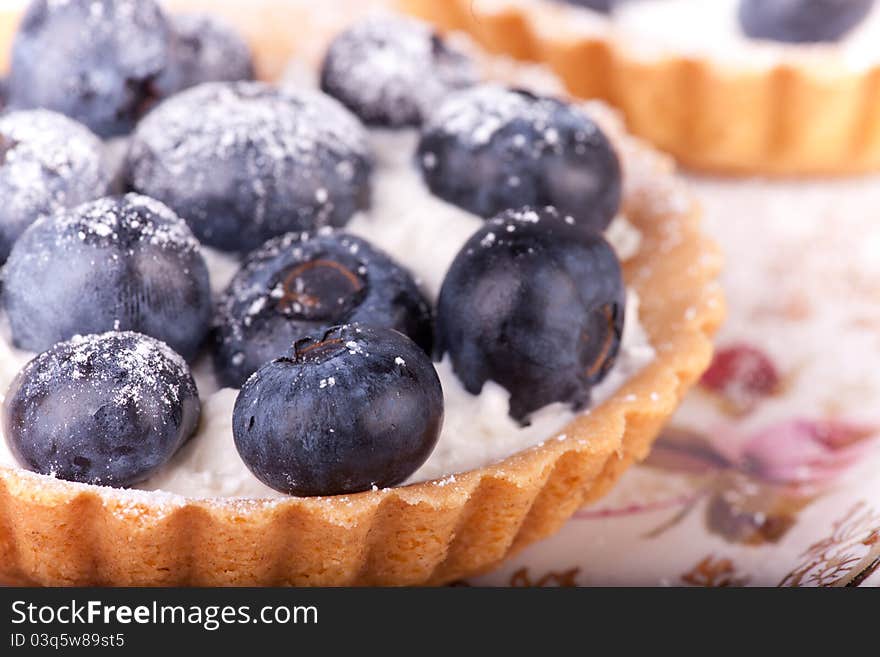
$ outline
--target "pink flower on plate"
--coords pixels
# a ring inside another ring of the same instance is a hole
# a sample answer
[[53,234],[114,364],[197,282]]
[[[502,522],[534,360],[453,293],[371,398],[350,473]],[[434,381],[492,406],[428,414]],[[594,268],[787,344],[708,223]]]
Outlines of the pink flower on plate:
[[767,427],[754,434],[740,450],[738,459],[741,470],[770,483],[801,486],[829,483],[858,461],[871,443],[868,439],[877,435],[877,427],[837,420],[790,419]]
[[778,370],[772,359],[763,350],[744,342],[739,342],[718,349],[710,366],[699,381],[703,389],[715,394],[726,403],[726,411],[732,415],[744,415],[754,409],[764,398],[778,394],[783,384]]
[[666,500],[664,504],[634,504],[624,508],[611,510],[582,510],[577,517],[605,517],[680,507],[675,515],[647,533],[646,537],[653,538],[676,526],[704,501],[704,517],[707,531],[729,542],[744,545],[758,545],[779,541],[796,522],[799,513],[865,455],[880,434],[880,426],[835,419],[790,418],[741,437],[735,425],[720,426],[709,432],[699,432],[684,428],[667,427],[644,463],[652,467],[690,477],[695,488],[691,494]]

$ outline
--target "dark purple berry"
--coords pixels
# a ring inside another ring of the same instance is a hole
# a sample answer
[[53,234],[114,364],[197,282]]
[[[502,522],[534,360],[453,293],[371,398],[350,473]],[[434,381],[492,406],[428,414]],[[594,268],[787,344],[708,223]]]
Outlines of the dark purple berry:
[[14,457],[26,469],[71,481],[110,486],[129,486],[145,479],[166,463],[194,432],[199,422],[200,406],[196,385],[184,360],[164,343],[137,333],[113,332],[100,335],[90,335],[57,344],[28,363],[17,376],[6,395],[3,407],[3,434]]
[[0,263],[5,261],[15,241],[37,218],[57,212],[103,196],[107,191],[111,175],[103,160],[102,144],[98,138],[82,125],[60,114],[45,110],[22,110],[8,113],[0,117],[0,245]]
[[255,76],[253,58],[248,44],[235,27],[214,16],[205,14],[180,14],[169,17],[173,34],[169,63],[157,84],[165,96],[205,82],[252,80]]
[[390,15],[370,18],[348,29],[333,40],[326,55],[321,72],[321,88],[347,106],[367,124],[394,127],[420,125],[425,117],[450,91],[472,85],[477,77],[473,65],[464,54],[454,49],[429,25],[411,18]]
[[286,356],[264,365],[246,382],[236,401],[232,425],[236,446],[245,464],[260,480],[278,491],[299,496],[330,495],[353,493],[376,487],[390,487],[405,481],[427,460],[439,437],[443,415],[443,395],[439,379],[428,356],[418,345],[394,330],[355,325],[338,327],[297,341]]
[[585,231],[603,231],[618,211],[621,197],[621,172],[618,158],[604,134],[578,107],[558,100],[491,85],[484,85],[452,94],[431,116],[424,127],[418,149],[418,159],[424,178],[432,192],[439,197],[485,218],[528,205],[538,207],[553,205],[561,212],[572,216]]
[[839,40],[865,19],[873,8],[874,0],[741,0],[739,10],[739,21],[744,32],[748,37],[791,43],[834,42]]
[[215,325],[216,342],[214,355],[215,369],[222,385],[239,388],[249,376],[265,363],[286,353],[292,343],[301,337],[344,323],[358,323],[395,329],[409,336],[427,353],[432,349],[432,316],[430,306],[409,272],[364,240],[348,234],[326,230],[313,235],[296,233],[273,239],[248,257],[220,299]]
[[590,402],[591,387],[603,379],[613,364],[619,348],[624,321],[625,291],[620,266],[614,251],[600,234],[580,231],[571,218],[550,209],[509,211],[489,221],[469,239],[453,262],[441,288],[437,312],[437,339],[440,356],[448,352],[457,375],[469,393],[478,394],[487,380],[495,381],[510,392],[510,415],[522,422],[533,412],[552,402],[563,402],[579,410]]
[[210,325],[211,303],[208,272],[199,245],[184,222],[160,202],[133,193],[120,197],[107,197],[33,222],[16,243],[3,270],[3,300],[12,331],[13,344],[28,351],[42,351],[74,336],[117,330],[133,330],[164,341],[189,360],[195,357]]
[[304,231],[346,224],[355,212],[369,205],[369,180],[371,168],[363,125],[340,104],[326,95],[311,91],[283,91],[259,82],[206,83],[169,98],[143,119],[133,136],[127,164],[131,185],[135,190],[163,201],[185,219],[202,243],[228,251],[250,251],[270,238],[291,231]]
[[610,13],[614,6],[616,0],[561,0],[566,3],[583,7],[604,13]]
[[154,84],[167,65],[170,45],[170,29],[162,12],[154,0],[33,0],[24,16],[13,44],[9,83],[11,107],[15,109],[45,108],[60,112],[83,123],[100,136],[107,137],[129,132],[138,118],[155,102],[157,91]]

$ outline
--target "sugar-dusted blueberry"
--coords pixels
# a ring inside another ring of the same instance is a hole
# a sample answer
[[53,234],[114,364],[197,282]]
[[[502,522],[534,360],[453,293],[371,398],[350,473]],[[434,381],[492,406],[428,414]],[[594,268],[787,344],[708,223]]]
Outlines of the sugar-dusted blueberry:
[[571,216],[586,230],[604,230],[618,211],[621,197],[621,170],[617,156],[604,134],[578,107],[553,98],[536,96],[528,92],[491,85],[484,85],[452,94],[425,123],[418,149],[418,159],[425,180],[433,193],[443,199],[486,218],[506,210],[531,205],[536,207],[550,205]]
[[162,340],[188,359],[194,358],[210,325],[211,303],[208,272],[197,241],[185,223],[162,203],[134,193],[119,197],[107,197],[37,220],[26,230],[14,246],[3,271],[3,299],[16,347],[31,351],[43,351],[55,343],[75,336],[115,330],[134,330]]
[[473,84],[477,78],[475,69],[468,57],[451,46],[431,26],[416,19],[393,15],[378,15],[357,24],[337,36],[330,45],[321,69],[321,88],[348,107],[367,124],[394,127],[420,125],[428,112],[451,91]]
[[202,243],[228,251],[247,251],[280,234],[346,224],[355,212],[369,205],[369,178],[371,167],[365,130],[358,120],[334,99],[315,91],[284,91],[259,82],[206,83],[171,97],[144,118],[133,135],[127,165],[133,189],[163,201],[187,221]]
[[5,261],[14,243],[25,229],[39,217],[98,198],[106,193],[111,176],[103,161],[101,141],[82,125],[60,114],[45,110],[20,110],[0,116],[0,198],[4,199],[0,207],[0,263]]
[[352,325],[337,327],[296,341],[286,356],[265,364],[246,382],[235,403],[233,418],[234,441],[243,461],[260,480],[278,491],[299,496],[330,495],[353,493],[376,487],[394,486],[408,479],[427,459],[438,440],[442,424],[444,404],[441,383],[428,355],[407,337],[391,329]]
[[603,379],[615,361],[622,335],[625,307],[625,290],[620,265],[612,248],[600,234],[580,231],[572,219],[551,209],[509,211],[490,220],[469,239],[452,263],[440,291],[437,313],[437,338],[439,355],[449,354],[455,373],[469,392],[478,394],[487,380],[495,381],[510,392],[510,416],[524,422],[531,413],[552,402],[563,402],[578,410],[590,402],[591,387]]
[[356,322],[395,329],[407,335],[428,353],[432,347],[432,314],[430,306],[409,272],[363,239],[344,233],[326,229],[314,234],[291,233],[271,240],[248,257],[219,300],[215,321],[215,372],[223,385],[237,388],[263,364],[284,354],[297,338],[340,324]]
[[13,43],[10,78],[10,106],[16,109],[45,108],[63,113],[81,122],[103,138],[128,132],[142,113],[156,98],[154,83],[167,64],[170,42],[170,29],[162,12],[155,0],[32,0]]
[[870,12],[875,4],[874,0],[741,0],[739,8],[739,22],[745,34],[749,37],[790,43],[809,43],[838,41],[863,21]]
[[206,82],[252,80],[255,76],[252,53],[246,41],[234,26],[217,17],[207,14],[176,14],[169,17],[173,35],[168,66],[157,83],[164,96]]
[[3,407],[3,434],[14,457],[26,469],[71,481],[110,486],[129,486],[145,479],[167,462],[195,431],[199,421],[200,405],[197,388],[186,362],[164,343],[135,332],[111,332],[99,335],[79,336],[70,341],[58,343],[29,362],[16,377],[6,395]]

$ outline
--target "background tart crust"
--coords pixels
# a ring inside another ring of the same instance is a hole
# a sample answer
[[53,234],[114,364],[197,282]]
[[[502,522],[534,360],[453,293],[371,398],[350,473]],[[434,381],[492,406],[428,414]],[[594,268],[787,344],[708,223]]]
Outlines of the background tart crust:
[[[556,531],[582,505],[601,497],[632,463],[645,457],[657,432],[711,360],[711,338],[724,316],[723,296],[716,280],[722,262],[716,246],[699,232],[700,211],[674,174],[670,161],[623,133],[616,116],[597,104],[589,109],[615,142],[625,167],[625,211],[644,236],[640,253],[624,266],[627,282],[641,294],[641,319],[658,357],[610,398],[542,444],[487,467],[437,481],[340,497],[269,499],[189,499],[165,493],[113,489],[71,483],[17,469],[0,468],[0,580],[21,584],[66,585],[396,585],[438,584],[484,572],[529,544]],[[292,52],[290,25],[305,30],[301,9],[279,7],[268,19],[252,8],[232,16],[253,42],[263,76],[275,76]],[[0,34],[10,33],[15,17],[6,16]]]
[[622,109],[629,130],[669,153],[690,168],[723,174],[798,175],[840,175],[880,170],[880,65],[857,71],[835,66],[817,66],[814,58],[755,69],[725,66],[710,59],[681,56],[671,53],[661,58],[636,57],[621,37],[611,34],[574,36],[564,23],[572,8],[547,2],[504,5],[480,0],[398,0],[404,9],[444,27],[468,32],[486,49],[548,64],[576,96],[602,99]]

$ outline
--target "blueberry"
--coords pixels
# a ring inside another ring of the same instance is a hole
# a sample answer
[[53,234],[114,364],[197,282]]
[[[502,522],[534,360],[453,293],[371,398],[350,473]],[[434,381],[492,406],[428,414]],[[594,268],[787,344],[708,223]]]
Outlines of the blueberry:
[[621,170],[616,154],[600,129],[577,107],[552,98],[539,97],[527,92],[486,85],[454,93],[442,104],[425,125],[418,148],[418,158],[425,181],[435,195],[487,219],[500,212],[529,205],[537,207],[551,205],[572,216],[586,230],[604,230],[618,211],[621,197]]
[[186,220],[203,243],[228,251],[247,251],[259,247],[266,239],[291,231],[313,230],[326,225],[343,226],[357,210],[368,206],[371,163],[367,151],[365,131],[357,119],[333,99],[318,92],[283,91],[259,82],[229,83],[207,83],[169,98],[142,120],[133,136],[127,163],[132,188],[167,204]]
[[833,42],[840,39],[861,22],[873,8],[874,0],[741,0],[739,8],[739,22],[746,35],[753,38],[792,43]]
[[324,230],[316,234],[290,234],[271,240],[248,257],[220,299],[215,324],[215,370],[222,385],[237,388],[263,364],[286,353],[292,343],[300,337],[340,324],[356,322],[395,329],[407,335],[428,353],[432,347],[432,314],[429,304],[408,272],[366,241],[348,234]]
[[185,362],[164,343],[140,334],[128,332],[113,332],[76,338],[55,345],[29,362],[16,377],[7,393],[3,407],[3,433],[13,455],[24,468],[70,481],[111,486],[129,486],[145,479],[167,462],[195,431],[199,421],[200,405],[196,384]]
[[438,440],[443,418],[443,395],[439,379],[428,356],[412,340],[393,330],[354,325],[337,327],[297,341],[286,356],[262,366],[244,385],[234,406],[233,429],[235,444],[244,463],[261,481],[281,492],[301,496],[347,494],[375,487],[389,487],[403,482],[426,461]]
[[10,78],[10,106],[17,109],[46,108],[63,113],[83,123],[100,136],[107,137],[128,132],[155,96],[154,82],[166,66],[170,41],[170,31],[163,13],[154,0],[34,0],[27,10],[13,44]]
[[38,352],[78,334],[100,333],[111,330],[133,330],[161,339],[188,359],[194,358],[210,324],[211,304],[208,273],[197,242],[184,222],[160,202],[130,193],[123,197],[107,197],[37,220],[23,234],[13,248],[3,271],[3,299],[11,327],[13,343],[20,348]]
[[347,106],[367,124],[394,127],[420,125],[428,111],[451,91],[473,84],[477,76],[471,61],[462,53],[454,49],[429,25],[414,19],[391,15],[371,17],[335,37],[328,50],[321,71],[321,88]]
[[614,6],[616,0],[561,0],[564,2],[583,7],[604,13],[610,13]]
[[87,128],[64,116],[47,110],[23,110],[0,115],[0,196],[3,200],[0,210],[0,263],[5,261],[14,243],[25,229],[39,217],[65,209],[102,196],[106,193],[111,175],[102,161],[102,143]]
[[211,15],[202,14],[171,15],[170,20],[173,36],[169,64],[157,84],[164,95],[170,95],[184,89],[208,82],[251,80],[255,77],[253,58],[249,46],[235,27]]
[[487,379],[497,382],[510,393],[510,416],[522,422],[533,412],[552,402],[564,402],[579,410],[590,401],[591,387],[603,379],[616,359],[624,324],[625,292],[620,266],[614,251],[600,234],[580,231],[572,220],[551,208],[536,210],[508,211],[489,221],[469,239],[453,262],[442,285],[437,310],[437,338],[439,355],[448,352],[457,375],[468,391],[478,395]]

